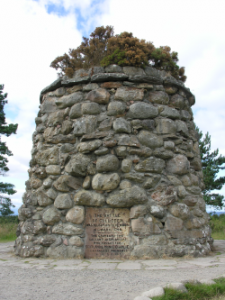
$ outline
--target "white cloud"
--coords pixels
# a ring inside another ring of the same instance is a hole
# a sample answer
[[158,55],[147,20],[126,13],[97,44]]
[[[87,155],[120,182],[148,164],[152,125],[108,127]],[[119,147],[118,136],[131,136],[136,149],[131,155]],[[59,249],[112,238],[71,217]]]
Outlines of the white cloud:
[[[1,65],[0,72],[0,83],[5,83],[5,90],[8,94],[8,121],[19,124],[17,135],[7,138],[7,143],[14,155],[10,160],[9,166],[10,170],[8,179],[13,181],[22,176],[26,177],[31,148],[31,136],[34,129],[34,119],[37,113],[39,104],[39,94],[42,89],[57,78],[56,71],[48,67],[52,60],[80,44],[82,35],[76,28],[83,28],[87,32],[92,32],[94,27],[104,25],[113,25],[117,34],[123,31],[133,32],[135,36],[151,41],[157,46],[169,45],[173,50],[179,53],[179,64],[186,67],[186,72],[188,79],[186,84],[196,96],[196,104],[194,108],[196,123],[205,134],[208,130],[212,137],[212,149],[219,148],[221,153],[225,154],[225,142],[223,138],[225,125],[225,77],[224,73],[225,59],[223,52],[225,42],[223,38],[225,25],[224,10],[224,0],[218,0],[214,3],[210,0],[182,0],[159,1],[147,0],[105,0],[96,2],[92,0],[41,0],[37,1],[25,0],[3,0],[0,12],[0,29],[2,46],[0,48]],[[62,5],[68,13],[66,16],[59,16],[53,13],[48,14],[46,9],[49,4]]]

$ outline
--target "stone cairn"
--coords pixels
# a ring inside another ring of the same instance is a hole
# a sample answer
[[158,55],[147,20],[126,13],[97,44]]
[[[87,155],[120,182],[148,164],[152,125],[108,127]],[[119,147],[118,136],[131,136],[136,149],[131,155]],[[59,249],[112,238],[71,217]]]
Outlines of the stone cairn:
[[201,256],[210,253],[213,240],[210,236],[210,229],[204,201],[200,190],[204,187],[197,133],[196,134],[191,107],[196,100],[188,88],[164,71],[159,71],[151,67],[140,68],[111,65],[107,67],[94,67],[87,70],[81,69],[75,72],[73,78],[64,77],[58,79],[42,91],[40,97],[40,110],[35,121],[37,126],[33,136],[32,158],[30,162],[29,179],[26,183],[26,191],[23,197],[23,204],[19,210],[19,223],[15,245],[15,255],[26,257],[80,258],[85,257],[120,258],[158,258],[166,256]]

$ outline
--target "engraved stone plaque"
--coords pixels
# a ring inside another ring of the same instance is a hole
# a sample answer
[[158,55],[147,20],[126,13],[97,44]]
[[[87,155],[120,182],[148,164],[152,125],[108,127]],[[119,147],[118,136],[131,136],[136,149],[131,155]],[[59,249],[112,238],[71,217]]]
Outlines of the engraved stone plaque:
[[129,213],[129,209],[98,208],[94,208],[88,207],[86,211],[86,217],[85,224],[86,230],[85,253],[85,258],[127,258],[130,256],[129,235],[130,226]]

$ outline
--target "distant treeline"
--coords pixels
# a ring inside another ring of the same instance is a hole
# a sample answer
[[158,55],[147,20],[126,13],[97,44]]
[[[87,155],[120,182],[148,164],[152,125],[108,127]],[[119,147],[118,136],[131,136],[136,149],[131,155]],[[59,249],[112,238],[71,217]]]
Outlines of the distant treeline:
[[19,223],[18,216],[0,216],[0,224],[13,223]]

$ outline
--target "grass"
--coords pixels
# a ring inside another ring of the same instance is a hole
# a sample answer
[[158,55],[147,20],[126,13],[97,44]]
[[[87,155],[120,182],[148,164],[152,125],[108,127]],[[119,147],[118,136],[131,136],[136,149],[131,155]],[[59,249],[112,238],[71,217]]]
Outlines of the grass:
[[10,217],[0,217],[0,242],[6,242],[15,241],[16,237],[16,231],[18,224],[18,218],[13,216],[8,216]]
[[201,284],[193,284],[189,283],[185,284],[186,287],[188,291],[188,293],[182,293],[182,292],[167,288],[165,288],[165,295],[163,296],[157,297],[153,297],[152,300],[208,300],[225,299],[225,278],[220,278],[213,280],[217,283],[211,285]]
[[220,216],[216,215],[212,215],[210,219],[210,225],[212,229],[212,235],[213,239],[218,240],[225,240],[225,214],[221,214]]

